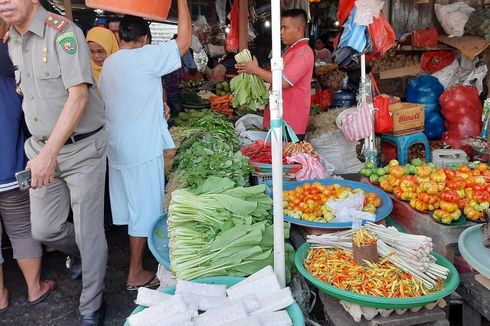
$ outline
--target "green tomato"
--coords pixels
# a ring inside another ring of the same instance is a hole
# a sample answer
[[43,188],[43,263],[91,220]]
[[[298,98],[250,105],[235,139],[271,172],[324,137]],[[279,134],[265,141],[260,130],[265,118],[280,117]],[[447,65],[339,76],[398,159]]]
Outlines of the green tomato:
[[369,179],[370,179],[370,181],[374,183],[378,183],[379,177],[378,175],[374,174],[372,174]]
[[367,177],[369,177],[373,174],[373,170],[368,168],[365,169],[365,174],[363,174]]
[[410,173],[411,175],[415,175],[416,173],[416,167],[412,165],[411,167],[410,165]]
[[410,166],[406,165],[408,166],[404,166],[404,170],[405,174],[409,175],[410,173],[411,175],[411,170]]
[[378,179],[378,183],[379,181],[380,183],[388,178],[388,176],[386,175],[382,175],[384,176],[380,176]]
[[370,162],[366,163],[365,167],[369,169],[371,169],[375,168],[375,164],[373,162]]
[[422,166],[423,162],[418,158],[414,159],[413,159],[411,163],[412,165],[416,167],[418,166]]
[[365,175],[366,169],[367,168],[361,168],[360,170],[360,174],[363,175]]
[[386,174],[385,169],[383,168],[379,168],[376,170],[376,174],[379,176],[382,176]]

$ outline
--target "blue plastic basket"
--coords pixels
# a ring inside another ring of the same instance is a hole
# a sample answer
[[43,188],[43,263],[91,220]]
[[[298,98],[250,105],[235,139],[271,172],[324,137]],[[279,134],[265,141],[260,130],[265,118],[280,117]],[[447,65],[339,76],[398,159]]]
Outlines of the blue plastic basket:
[[[299,186],[300,186],[307,182],[311,184],[315,182],[318,182],[324,185],[338,184],[341,186],[346,186],[354,189],[358,188],[366,192],[373,192],[377,194],[382,201],[382,205],[376,209],[375,223],[389,216],[393,208],[393,204],[389,195],[385,192],[377,187],[359,182],[339,179],[314,179],[316,180],[293,181],[283,182],[283,191],[292,190]],[[352,222],[320,222],[308,221],[286,215],[284,215],[284,220],[290,223],[312,228],[335,229],[352,228]],[[272,199],[272,181],[266,181],[266,190]],[[366,224],[366,221],[362,222]]]
[[[239,282],[244,279],[243,277],[229,276],[218,276],[214,277],[209,277],[192,280],[194,282],[210,284],[222,284],[227,286],[225,287],[231,287]],[[304,326],[305,324],[304,318],[301,310],[298,304],[294,303],[287,308],[287,312],[293,323],[293,326]],[[172,286],[161,291],[168,294],[175,294],[175,286]],[[145,309],[143,306],[139,306],[130,314],[132,315],[137,313]],[[125,326],[129,326],[129,322],[125,322]]]
[[155,221],[152,227],[152,231],[148,239],[148,245],[151,252],[157,261],[167,269],[170,269],[170,263],[169,242],[167,226],[167,214],[165,214]]

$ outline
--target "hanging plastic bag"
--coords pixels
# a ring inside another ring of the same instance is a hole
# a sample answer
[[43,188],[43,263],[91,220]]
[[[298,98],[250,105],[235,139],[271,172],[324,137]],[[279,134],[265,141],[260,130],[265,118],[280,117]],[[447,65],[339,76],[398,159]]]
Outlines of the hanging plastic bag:
[[373,104],[376,110],[375,111],[374,121],[375,123],[375,133],[379,134],[388,132],[393,130],[394,127],[394,123],[389,110],[389,106],[391,102],[390,97],[380,94],[377,85],[373,76],[371,75],[372,84],[375,91],[378,95],[373,98]]
[[354,22],[357,12],[356,8],[354,7],[351,12],[347,21],[345,22],[344,27],[338,46],[340,48],[345,47],[349,47],[361,53],[365,50],[366,42],[367,44],[366,31],[367,26],[358,25]]
[[230,23],[230,31],[226,37],[226,51],[234,51],[239,49],[239,29],[238,31],[239,25],[239,0],[234,0],[231,11],[228,16]]
[[341,27],[343,25],[349,16],[351,12],[355,5],[355,0],[340,0],[339,2],[337,14],[337,18]]
[[369,34],[373,45],[374,51],[370,55],[370,60],[372,60],[383,56],[390,49],[395,45],[395,35],[393,29],[387,20],[383,13],[380,13],[379,18],[373,18],[373,23],[368,26]]
[[428,51],[424,52],[421,58],[421,68],[425,71],[432,73],[439,71],[448,66],[455,60],[455,56],[453,52],[448,50],[442,50],[440,51]]
[[366,138],[371,135],[372,129],[372,120],[369,105],[364,101],[356,108],[350,109],[345,112],[341,118],[341,129],[345,136],[348,141],[353,142]]

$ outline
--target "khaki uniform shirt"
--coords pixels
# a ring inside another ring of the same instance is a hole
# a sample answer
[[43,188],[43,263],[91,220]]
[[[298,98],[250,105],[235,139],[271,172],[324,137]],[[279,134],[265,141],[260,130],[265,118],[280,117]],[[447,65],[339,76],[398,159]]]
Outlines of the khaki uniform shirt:
[[50,13],[40,6],[35,15],[28,31],[22,37],[13,27],[10,32],[9,50],[13,63],[16,68],[16,79],[24,96],[23,105],[26,120],[29,130],[33,136],[39,139],[47,139],[50,135],[68,98],[68,89],[75,86],[85,83],[89,85],[89,99],[86,109],[74,131],[74,135],[87,133],[95,130],[104,125],[104,105],[95,86],[91,87],[94,83],[91,73],[90,56],[87,44],[81,30],[73,23],[60,16]]

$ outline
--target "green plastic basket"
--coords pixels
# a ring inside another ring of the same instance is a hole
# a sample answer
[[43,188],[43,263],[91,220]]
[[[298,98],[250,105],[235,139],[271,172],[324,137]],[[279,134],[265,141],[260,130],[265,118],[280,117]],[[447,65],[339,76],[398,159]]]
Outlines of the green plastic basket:
[[[194,280],[194,282],[210,284],[219,284],[226,285],[227,288],[232,286],[238,283],[244,279],[244,277],[230,276],[218,276],[212,277],[201,278]],[[295,303],[286,309],[293,323],[293,326],[304,326],[305,324],[304,318],[301,310],[298,304]],[[172,286],[162,290],[162,292],[169,294],[175,294],[176,286]],[[130,314],[133,315],[145,309],[143,306],[139,306]],[[130,326],[126,320],[125,326]]]
[[315,277],[307,271],[303,264],[311,245],[305,242],[297,251],[295,257],[295,264],[300,273],[309,281],[322,291],[340,300],[364,306],[386,309],[403,309],[420,307],[436,301],[451,294],[459,286],[459,275],[455,268],[447,259],[436,253],[432,253],[436,258],[438,264],[449,269],[450,271],[442,290],[433,294],[414,298],[384,298],[358,294],[340,289],[324,282]]

